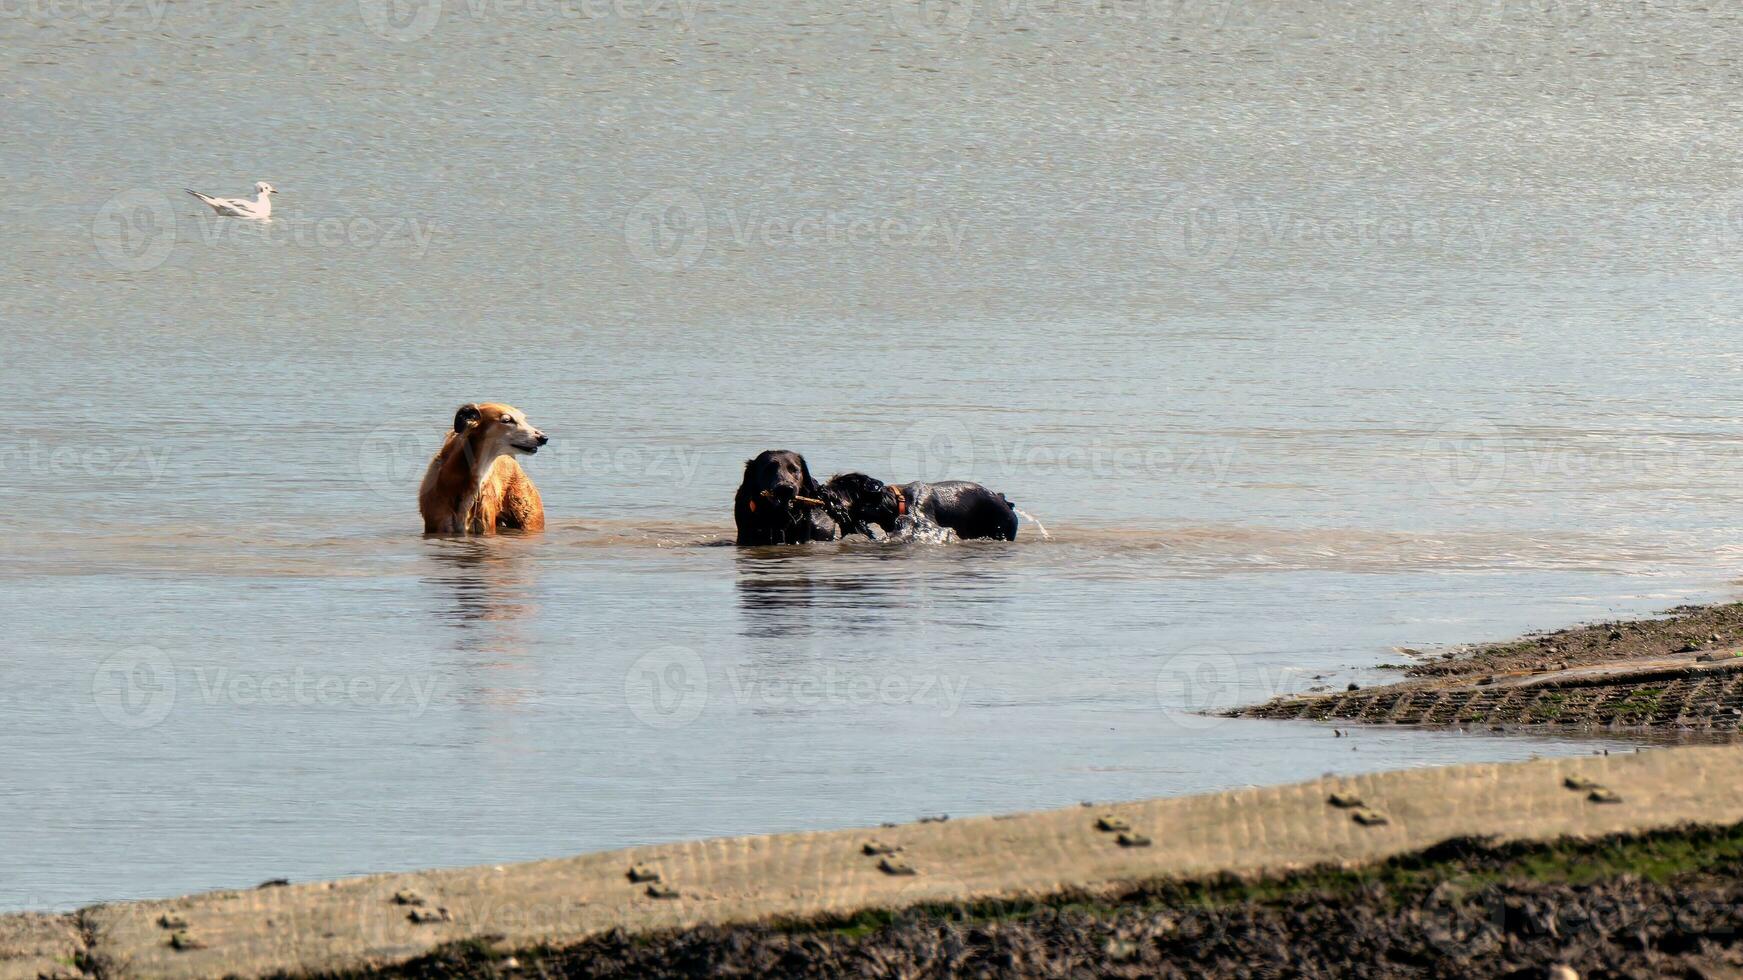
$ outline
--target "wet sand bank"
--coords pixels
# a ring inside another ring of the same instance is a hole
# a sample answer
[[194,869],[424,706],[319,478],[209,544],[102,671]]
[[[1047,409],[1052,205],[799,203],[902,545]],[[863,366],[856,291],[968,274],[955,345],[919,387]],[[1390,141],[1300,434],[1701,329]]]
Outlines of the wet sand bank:
[[[1389,898],[1364,885],[1321,901],[1307,884],[1335,871],[1380,874],[1399,857],[1437,868],[1409,886],[1464,888],[1499,858],[1482,849],[1464,871],[1434,848],[1452,839],[1563,848],[1553,842],[1656,832],[1687,825],[1729,828],[1743,821],[1743,748],[1726,746],[1399,771],[1200,796],[842,831],[699,841],[506,866],[374,876],[93,907],[65,916],[0,917],[0,976],[283,976],[474,973],[552,975],[693,974],[713,969],[829,973],[941,968],[939,949],[960,969],[983,950],[992,973],[1017,976],[1082,969],[1111,974],[1234,968],[1234,957],[1254,957],[1339,921],[1355,931],[1347,962],[1410,924],[1424,896],[1408,888]],[[1520,922],[1538,921],[1557,902],[1608,902],[1634,864],[1697,877],[1664,879],[1728,909],[1729,893],[1703,883],[1729,869],[1735,835],[1727,829],[1672,846],[1679,860],[1622,857],[1600,878],[1557,883],[1532,877],[1530,860],[1501,876],[1503,923],[1508,895],[1523,903]],[[1178,897],[1222,887],[1216,913],[1195,921],[1221,938],[1212,943],[1178,930]],[[980,923],[988,910],[1040,910],[1010,927]],[[1464,936],[1460,894],[1442,890],[1435,902],[1455,907],[1448,928]],[[1690,955],[1727,956],[1731,946],[1690,941]],[[1533,940],[1515,951],[1527,960],[1563,947]],[[1625,885],[1641,909],[1658,893]],[[1609,955],[1612,939],[1592,939],[1594,955]],[[1428,960],[1456,973],[1458,958]]]
[[959,976],[979,977],[1328,976],[1545,977],[1557,966],[1588,976],[1737,976],[1743,966],[1743,826],[1682,828],[1645,834],[1505,845],[1464,838],[1353,870],[1329,865],[1281,876],[1225,876],[1139,885],[1109,894],[1066,892],[1043,899],[939,903],[815,922],[702,927],[653,938],[616,931],[572,947],[499,953],[482,943],[458,943],[378,975],[400,977],[508,977],[777,976],[818,977]]

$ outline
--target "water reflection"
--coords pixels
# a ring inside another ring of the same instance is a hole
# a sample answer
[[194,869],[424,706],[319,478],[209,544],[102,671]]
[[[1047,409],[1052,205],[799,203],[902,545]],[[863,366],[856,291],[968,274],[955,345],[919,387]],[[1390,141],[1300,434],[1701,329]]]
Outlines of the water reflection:
[[873,544],[830,547],[784,547],[741,550],[734,558],[743,637],[785,639],[824,632],[881,631],[913,624],[917,611],[921,619],[960,622],[986,616],[985,602],[1010,602],[1009,582],[1018,553],[1006,544],[965,543],[940,547]]
[[[817,555],[795,548],[745,549],[735,556],[739,603],[744,622],[742,633],[748,637],[769,637],[814,632],[824,620],[834,621],[835,616],[818,610],[864,608],[889,603],[888,583],[861,570],[854,574],[843,567],[833,567]],[[836,555],[844,567],[848,558]]]
[[451,597],[438,614],[473,637],[493,633],[512,637],[514,626],[538,610],[532,591],[537,563],[528,560],[529,541],[513,534],[486,537],[427,538],[429,556],[440,568],[426,579],[442,587]]
[[538,563],[532,540],[516,535],[500,536],[426,539],[427,553],[437,569],[425,579],[438,587],[434,608],[438,618],[456,629],[454,662],[463,702],[504,706],[523,704],[535,699],[538,691],[529,683],[517,683],[517,676],[531,670],[530,653],[536,643],[534,624],[541,609],[535,593]]

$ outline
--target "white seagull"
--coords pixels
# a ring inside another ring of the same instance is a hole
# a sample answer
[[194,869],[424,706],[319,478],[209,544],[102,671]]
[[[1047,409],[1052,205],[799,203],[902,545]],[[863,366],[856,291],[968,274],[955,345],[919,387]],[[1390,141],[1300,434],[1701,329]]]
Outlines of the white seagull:
[[261,220],[269,220],[272,210],[270,198],[276,191],[269,182],[259,181],[254,186],[256,197],[253,201],[243,198],[217,198],[189,189],[187,192],[214,209],[218,215]]

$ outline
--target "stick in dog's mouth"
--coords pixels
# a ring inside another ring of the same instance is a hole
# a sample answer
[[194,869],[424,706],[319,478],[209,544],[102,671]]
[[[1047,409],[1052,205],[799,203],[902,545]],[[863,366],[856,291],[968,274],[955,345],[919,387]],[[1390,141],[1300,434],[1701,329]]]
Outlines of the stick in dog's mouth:
[[[790,500],[795,502],[812,506],[825,506],[826,502],[820,499],[795,494]],[[773,491],[769,488],[761,492],[760,496],[766,499],[774,499]]]

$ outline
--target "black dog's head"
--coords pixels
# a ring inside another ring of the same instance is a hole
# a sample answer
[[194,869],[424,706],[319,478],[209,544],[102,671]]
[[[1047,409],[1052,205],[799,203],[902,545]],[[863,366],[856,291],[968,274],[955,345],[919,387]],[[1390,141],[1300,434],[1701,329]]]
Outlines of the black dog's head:
[[747,462],[738,495],[739,500],[750,502],[753,513],[759,507],[785,510],[791,506],[795,497],[802,496],[816,497],[818,486],[811,476],[805,459],[798,453],[785,450],[767,450]]
[[875,524],[886,532],[893,531],[898,520],[906,510],[905,500],[899,488],[888,485],[861,472],[835,475],[822,488],[822,497],[829,502],[838,522],[852,532],[869,534],[866,526]]
[[746,462],[743,481],[736,494],[734,510],[738,545],[790,544],[835,540],[840,537],[840,527],[831,514],[832,509],[822,497],[822,489],[811,476],[805,460],[799,453],[783,450],[769,450]]

